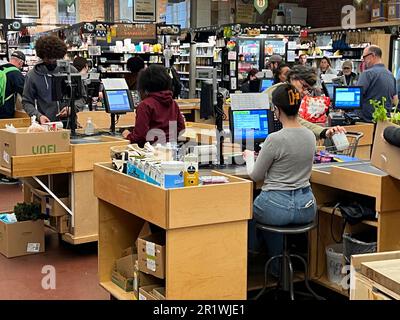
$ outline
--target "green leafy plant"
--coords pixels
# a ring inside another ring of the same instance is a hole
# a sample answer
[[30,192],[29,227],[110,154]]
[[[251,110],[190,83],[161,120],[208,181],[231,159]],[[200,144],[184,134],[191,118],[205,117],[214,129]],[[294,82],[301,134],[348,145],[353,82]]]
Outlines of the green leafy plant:
[[380,101],[378,100],[373,99],[369,100],[370,104],[374,107],[373,118],[373,122],[376,123],[380,121],[387,121],[388,119],[387,115],[387,111],[385,107],[387,99],[385,98],[387,97],[382,97]]
[[36,203],[17,203],[17,204],[14,208],[14,212],[18,222],[34,220],[35,221],[41,219],[45,219],[45,215],[42,214],[40,205]]

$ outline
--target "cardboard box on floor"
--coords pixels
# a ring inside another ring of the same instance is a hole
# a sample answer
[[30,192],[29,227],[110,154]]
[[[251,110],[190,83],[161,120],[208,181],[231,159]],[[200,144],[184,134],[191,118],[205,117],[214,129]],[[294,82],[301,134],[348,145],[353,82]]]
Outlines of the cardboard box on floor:
[[39,220],[35,221],[29,221],[19,222],[11,224],[7,224],[1,221],[0,222],[0,252],[8,258],[34,254],[44,252],[45,248],[44,223],[43,220]]
[[[150,274],[158,278],[163,279],[165,278],[165,235],[160,233],[143,235],[146,232],[141,232],[141,236],[140,234],[137,241],[138,252],[139,270],[147,274]],[[148,226],[145,225],[143,228],[147,228],[151,232]]]
[[371,160],[372,165],[386,172],[391,176],[395,178],[400,180],[400,148],[389,144],[383,137],[383,133],[386,128],[390,126],[394,126],[400,129],[400,126],[387,121],[385,122],[378,122],[376,129],[372,155]]
[[[48,216],[56,217],[60,217],[66,215],[67,211],[52,197],[48,193],[38,189],[32,189],[32,202],[37,203],[41,205],[41,212]],[[65,204],[70,209],[70,198],[60,198],[61,202]]]
[[48,220],[49,220],[49,226],[54,229],[57,233],[63,234],[68,233],[70,232],[71,220],[71,216],[68,214],[64,214],[66,215],[56,217],[50,216]]
[[68,130],[64,130],[53,132],[27,133],[27,128],[18,128],[16,133],[10,132],[5,129],[0,129],[0,143],[1,165],[6,168],[11,168],[11,158],[14,156],[18,156],[55,153],[70,151],[70,134]]

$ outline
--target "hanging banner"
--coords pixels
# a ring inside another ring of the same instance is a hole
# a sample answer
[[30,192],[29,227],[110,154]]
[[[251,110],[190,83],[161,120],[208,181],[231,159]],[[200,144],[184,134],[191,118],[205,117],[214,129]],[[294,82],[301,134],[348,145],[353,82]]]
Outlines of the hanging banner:
[[156,0],[134,0],[133,9],[134,19],[133,17],[134,22],[156,22]]
[[254,0],[254,6],[260,15],[264,13],[264,12],[268,7],[268,0]]

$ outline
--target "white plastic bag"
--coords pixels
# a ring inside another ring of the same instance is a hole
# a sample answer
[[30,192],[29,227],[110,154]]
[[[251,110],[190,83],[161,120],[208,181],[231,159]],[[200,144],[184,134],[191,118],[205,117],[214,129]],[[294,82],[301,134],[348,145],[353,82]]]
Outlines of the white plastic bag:
[[42,127],[41,125],[36,122],[36,116],[32,116],[31,119],[31,126],[28,128],[27,133],[32,133],[45,132],[47,131],[46,128]]
[[17,129],[12,125],[14,124],[7,125],[6,123],[5,128],[8,132],[15,133],[17,133]]

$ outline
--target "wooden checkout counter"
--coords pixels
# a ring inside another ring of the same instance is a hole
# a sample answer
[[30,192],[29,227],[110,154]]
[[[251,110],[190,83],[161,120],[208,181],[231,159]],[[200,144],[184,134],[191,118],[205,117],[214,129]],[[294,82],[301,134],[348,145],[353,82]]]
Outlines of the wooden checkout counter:
[[[110,160],[110,148],[116,146],[127,145],[128,141],[121,138],[104,135],[96,138],[92,143],[71,144],[70,152],[41,155],[12,157],[12,169],[0,168],[0,173],[15,178],[21,178],[25,180],[25,191],[24,201],[30,202],[30,186],[40,187],[31,177],[39,177],[49,189],[53,183],[51,179],[43,176],[69,174],[69,191],[72,215],[70,233],[62,234],[62,239],[72,244],[81,244],[98,240],[98,216],[97,199],[94,195],[93,186],[93,165],[97,162],[106,162]],[[83,128],[90,116],[96,129],[107,130],[110,126],[110,116],[103,111],[88,112],[78,112],[78,122]],[[17,111],[14,119],[0,119],[0,128],[5,128],[6,124],[12,124],[17,128],[29,127],[31,123],[29,116],[24,111]],[[117,127],[132,127],[135,122],[135,113],[128,113],[119,117]],[[183,110],[192,112],[199,109],[194,100],[181,102]]]

